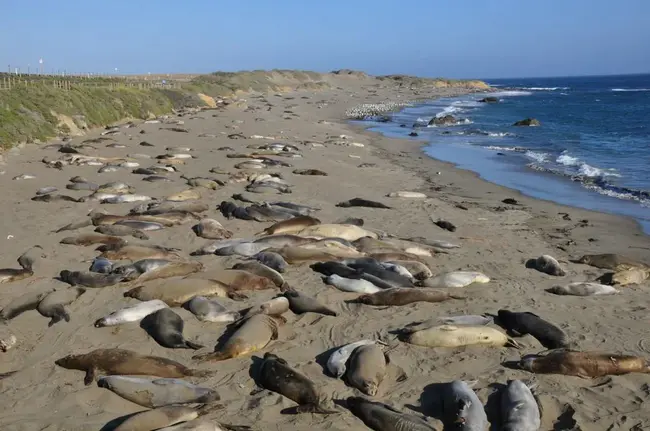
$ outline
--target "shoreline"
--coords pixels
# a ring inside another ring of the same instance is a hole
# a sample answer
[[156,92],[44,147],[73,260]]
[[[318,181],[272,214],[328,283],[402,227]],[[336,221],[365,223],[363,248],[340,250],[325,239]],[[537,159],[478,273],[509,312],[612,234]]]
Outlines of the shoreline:
[[[374,400],[423,417],[435,428],[441,421],[423,400],[432,384],[461,379],[481,381],[474,389],[494,419],[489,401],[495,385],[514,379],[536,378],[542,411],[542,429],[553,429],[569,406],[575,410],[573,418],[583,429],[606,429],[621,420],[650,424],[650,414],[637,399],[646,400],[650,374],[616,375],[601,393],[579,377],[533,374],[501,365],[544,349],[532,336],[517,338],[523,349],[471,346],[459,349],[435,349],[406,344],[393,334],[413,322],[449,315],[495,313],[500,309],[534,312],[565,330],[580,349],[646,355],[647,288],[626,286],[619,294],[606,297],[565,297],[545,292],[554,285],[594,279],[606,271],[567,261],[583,253],[619,253],[650,263],[649,238],[639,233],[637,223],[615,216],[571,208],[527,197],[479,178],[476,174],[433,159],[421,152],[422,141],[388,138],[348,123],[342,114],[353,105],[412,96],[414,90],[387,86],[379,88],[375,80],[340,77],[330,90],[252,94],[222,110],[207,110],[170,119],[182,120],[186,133],[171,132],[168,124],[138,124],[110,136],[120,147],[99,143],[86,152],[112,158],[141,152],[151,158],[136,158],[142,168],[156,164],[156,157],[175,145],[192,148],[191,155],[166,182],[147,182],[127,169],[98,174],[98,166],[64,166],[62,170],[46,167],[40,160],[66,155],[41,146],[29,145],[13,153],[3,169],[7,187],[0,199],[3,208],[0,242],[4,247],[0,268],[15,268],[18,255],[38,243],[47,256],[35,264],[35,277],[2,285],[0,308],[35,289],[67,289],[67,285],[53,278],[62,270],[87,271],[96,248],[61,244],[61,238],[93,232],[94,226],[53,234],[62,225],[85,219],[91,209],[126,215],[137,203],[107,204],[61,201],[48,203],[29,200],[39,187],[58,186],[59,193],[83,198],[91,192],[65,189],[70,178],[79,175],[99,184],[120,180],[136,188],[134,192],[159,199],[189,188],[182,175],[230,180],[230,175],[217,172],[242,173],[233,166],[247,159],[227,158],[227,154],[252,152],[251,146],[280,142],[298,147],[301,158],[271,157],[292,166],[273,166],[255,172],[280,173],[292,186],[290,194],[246,194],[264,202],[283,201],[320,208],[314,215],[327,224],[350,218],[363,218],[364,226],[402,237],[419,237],[456,243],[462,247],[422,258],[434,274],[458,270],[480,271],[492,278],[489,283],[449,289],[464,299],[377,308],[350,302],[359,295],[330,287],[306,264],[290,264],[283,275],[288,284],[336,311],[337,316],[284,313],[287,322],[278,331],[278,338],[254,353],[216,363],[195,362],[193,350],[162,348],[135,322],[113,327],[95,328],[94,321],[139,301],[122,295],[133,286],[126,284],[90,289],[66,307],[72,319],[48,327],[48,320],[32,309],[7,322],[19,340],[15,347],[1,354],[0,373],[18,371],[1,382],[0,402],[11,407],[0,412],[0,428],[23,431],[82,431],[105,428],[110,421],[145,409],[95,384],[83,385],[83,373],[55,366],[56,358],[103,348],[119,348],[172,359],[190,367],[213,371],[213,376],[187,380],[218,391],[224,408],[206,417],[222,422],[262,429],[361,431],[369,429],[343,406],[338,415],[282,414],[283,409],[295,407],[295,403],[276,393],[265,391],[251,395],[256,386],[250,371],[266,351],[274,353],[311,379],[325,398],[340,401],[361,393],[323,371],[328,351],[361,339],[380,339],[389,344],[391,366]],[[206,272],[230,267],[244,258],[212,255],[190,257],[191,252],[215,241],[197,237],[191,228],[193,222],[149,232],[150,240],[128,238],[129,243],[175,247],[183,258],[203,263]],[[251,238],[272,223],[226,218],[215,208],[244,190],[247,183],[233,181],[214,189],[197,189],[208,208],[201,216],[217,220],[237,238]],[[225,324],[200,321],[186,309],[172,308],[183,319],[185,338],[206,347],[196,353],[210,352],[227,328]],[[278,290],[247,291],[248,299],[215,298],[229,311],[239,311],[276,297]],[[568,273],[563,277],[554,277],[525,267],[525,260],[546,254],[555,256]],[[392,208],[341,208],[335,204],[357,197],[382,202]],[[388,198],[387,194],[401,190],[425,192],[427,199]],[[438,218],[452,222],[458,229],[452,233],[433,224]],[[319,169],[327,176],[297,175],[295,169]],[[522,205],[504,205],[500,200],[515,197]],[[449,89],[430,94],[444,97],[460,90]],[[98,131],[71,141],[76,144],[97,135]],[[10,180],[23,173],[35,175],[34,179]]]

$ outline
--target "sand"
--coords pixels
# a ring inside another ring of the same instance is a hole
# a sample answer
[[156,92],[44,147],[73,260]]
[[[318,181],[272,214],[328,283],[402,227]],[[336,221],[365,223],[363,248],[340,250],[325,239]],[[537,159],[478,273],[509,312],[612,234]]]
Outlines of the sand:
[[[288,195],[259,195],[260,199],[279,199],[323,208],[316,215],[325,223],[348,217],[363,217],[366,226],[404,237],[417,236],[460,243],[463,247],[425,260],[434,273],[450,270],[478,270],[493,278],[490,283],[458,289],[467,299],[434,304],[420,303],[402,307],[372,307],[344,302],[357,296],[328,287],[307,265],[292,265],[284,275],[290,285],[315,297],[340,313],[338,317],[286,314],[289,323],[280,330],[279,338],[255,356],[271,351],[311,378],[329,399],[340,400],[360,393],[324,373],[324,364],[330,349],[364,338],[380,337],[390,345],[391,373],[374,399],[423,416],[438,429],[442,428],[432,406],[436,384],[458,379],[478,380],[475,389],[495,422],[495,391],[509,379],[534,379],[543,409],[543,429],[650,429],[650,410],[645,406],[650,394],[650,375],[639,374],[595,380],[553,375],[538,376],[505,367],[501,364],[544,349],[533,337],[520,338],[524,349],[472,347],[457,349],[433,349],[403,344],[392,332],[412,322],[446,315],[496,313],[500,308],[534,312],[563,328],[582,350],[598,350],[650,356],[647,341],[647,285],[627,287],[617,296],[587,298],[554,296],[543,290],[557,284],[593,279],[606,271],[566,261],[585,253],[614,252],[650,262],[650,243],[633,220],[538,201],[483,181],[475,175],[423,156],[418,141],[387,139],[345,123],[343,112],[356,104],[453,94],[456,90],[441,89],[437,94],[415,94],[412,90],[380,87],[371,79],[337,77],[332,90],[291,92],[280,95],[241,95],[246,102],[224,110],[207,110],[180,118],[190,133],[160,130],[161,124],[145,124],[123,129],[113,138],[127,148],[105,148],[105,143],[95,144],[98,154],[111,157],[137,153],[164,154],[167,146],[190,146],[195,157],[178,168],[188,176],[215,176],[208,171],[215,167],[232,172],[241,159],[227,159],[219,147],[230,146],[238,152],[250,151],[245,146],[277,141],[300,146],[304,158],[283,159],[294,167],[266,169],[283,175],[294,187]],[[112,419],[144,409],[95,384],[83,386],[83,373],[57,367],[53,361],[68,354],[113,346],[170,358],[183,363],[217,371],[213,378],[191,380],[219,391],[224,408],[208,417],[261,430],[364,430],[365,425],[342,407],[339,415],[281,414],[295,403],[267,390],[250,396],[256,385],[248,373],[253,361],[250,356],[205,365],[192,362],[193,351],[162,348],[136,323],[106,328],[93,328],[94,321],[137,300],[122,297],[125,287],[117,286],[89,290],[68,308],[72,320],[47,327],[48,320],[32,310],[7,323],[19,341],[13,349],[1,354],[0,372],[19,371],[0,383],[0,430],[99,430]],[[0,307],[27,291],[66,286],[53,278],[63,269],[85,270],[96,253],[93,248],[58,244],[62,238],[93,229],[53,233],[58,227],[84,218],[90,210],[100,208],[114,214],[126,214],[135,204],[106,205],[67,202],[43,203],[29,200],[40,187],[57,186],[60,193],[78,197],[89,193],[64,190],[68,179],[78,174],[98,183],[121,180],[135,186],[138,193],[160,198],[187,188],[177,172],[172,183],[147,183],[128,169],[98,175],[96,166],[49,168],[39,161],[45,156],[58,157],[60,153],[30,144],[7,155],[2,177],[0,240],[3,246],[0,267],[17,267],[15,259],[28,248],[39,243],[49,257],[37,263],[34,278],[1,285]],[[245,183],[233,183],[214,191],[201,188],[202,200],[211,206],[206,215],[218,220],[237,237],[251,237],[271,223],[224,219],[215,206],[244,189]],[[150,241],[128,240],[179,248],[184,256],[211,241],[196,237],[187,224],[150,233]],[[226,326],[200,321],[184,309],[174,309],[184,319],[186,337],[206,346],[200,353],[211,351]],[[544,254],[554,255],[568,271],[565,277],[553,277],[525,267],[525,260]],[[384,202],[395,209],[339,208],[334,204],[356,197]],[[244,302],[221,301],[233,311],[272,298],[277,292],[261,290]],[[234,257],[200,256],[207,269],[230,266],[241,259]],[[425,192],[428,199],[387,198],[385,194],[401,190]],[[292,169],[323,169],[329,176],[297,176]],[[459,228],[453,234],[432,224],[439,219],[450,221]],[[259,135],[273,139],[227,139],[230,134]],[[22,173],[36,175],[35,179],[11,181]],[[504,198],[515,198],[521,206],[502,204]],[[400,368],[408,378],[397,383]],[[143,168],[156,160],[139,160]],[[155,147],[138,146],[143,139]],[[324,143],[333,136],[340,144]]]

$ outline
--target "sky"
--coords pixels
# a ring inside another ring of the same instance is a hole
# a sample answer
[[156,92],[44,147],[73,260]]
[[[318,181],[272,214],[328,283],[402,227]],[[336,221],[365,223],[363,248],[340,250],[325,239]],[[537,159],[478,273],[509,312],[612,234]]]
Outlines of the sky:
[[373,0],[302,0],[127,0],[0,0],[0,71],[18,67],[24,72],[37,69],[39,59],[43,58],[45,71],[111,73],[118,69],[118,73],[201,73],[271,68],[327,71],[344,68],[362,70],[372,74],[398,73],[455,78],[483,78],[650,73],[650,0],[548,0],[532,2],[517,0]]

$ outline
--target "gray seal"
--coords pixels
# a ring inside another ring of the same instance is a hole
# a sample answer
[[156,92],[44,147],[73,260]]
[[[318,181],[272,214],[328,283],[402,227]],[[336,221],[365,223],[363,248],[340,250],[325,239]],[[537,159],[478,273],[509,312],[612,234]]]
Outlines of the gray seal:
[[69,322],[70,320],[70,315],[64,307],[72,303],[80,296],[85,293],[86,289],[79,287],[71,287],[69,288],[61,289],[50,293],[40,301],[37,307],[38,312],[45,317],[51,318],[51,319],[47,326],[50,327],[62,320]]
[[267,278],[273,281],[277,287],[284,288],[286,283],[282,275],[275,270],[257,261],[251,261],[241,262],[235,264],[232,268],[238,270],[243,270],[254,274],[263,277]]
[[143,318],[140,325],[157,343],[164,347],[171,348],[187,348],[197,350],[204,346],[192,342],[185,339],[183,335],[184,322],[181,317],[169,308],[163,308]]
[[549,255],[543,255],[535,259],[531,259],[526,262],[526,267],[531,268],[550,275],[557,276],[563,276],[567,274],[561,267],[559,263],[556,259]]
[[222,323],[228,323],[233,322],[240,318],[240,312],[230,312],[221,304],[215,300],[211,300],[202,296],[196,296],[182,306],[196,316],[198,320],[202,321]]
[[354,415],[360,419],[370,428],[377,431],[434,431],[435,429],[419,417],[411,414],[404,413],[388,405],[368,400],[361,397],[349,397],[346,401],[346,406]]
[[283,293],[283,296],[287,298],[289,302],[289,306],[292,312],[296,314],[302,314],[310,312],[332,316],[337,316],[337,313],[324,305],[314,298],[308,295],[299,292],[295,290],[289,290]]
[[442,393],[443,407],[445,418],[445,429],[451,425],[450,428],[465,431],[484,431],[488,426],[488,420],[483,405],[478,397],[467,383],[458,379],[445,385]]
[[112,262],[106,258],[100,257],[96,257],[93,261],[89,269],[90,272],[100,273],[103,274],[107,274],[111,273],[113,266]]
[[26,311],[35,310],[43,298],[44,298],[50,293],[54,291],[53,287],[48,289],[36,292],[29,292],[13,300],[0,311],[0,320],[10,320],[16,317]]
[[274,270],[280,273],[285,272],[287,266],[287,262],[285,260],[280,254],[273,252],[262,251],[254,255],[252,258]]
[[104,274],[81,271],[74,271],[64,270],[60,272],[60,279],[65,282],[69,283],[71,286],[75,286],[79,285],[92,288],[98,288],[112,286],[118,283],[124,279],[123,274]]
[[501,397],[501,410],[503,421],[501,430],[506,431],[536,431],[540,429],[541,425],[541,419],[540,410],[536,400],[529,386],[519,380],[513,380],[508,382],[507,386]]

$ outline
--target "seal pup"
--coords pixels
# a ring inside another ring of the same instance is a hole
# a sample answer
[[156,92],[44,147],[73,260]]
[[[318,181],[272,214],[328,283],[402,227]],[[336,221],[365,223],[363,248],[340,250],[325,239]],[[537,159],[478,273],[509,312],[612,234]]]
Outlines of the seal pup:
[[[33,252],[37,249],[42,250],[41,245],[37,245],[32,247],[22,254],[17,260],[18,264],[20,265],[21,269],[8,268],[0,269],[0,284],[13,282],[28,278],[34,275],[33,267],[36,257]],[[41,252],[40,257],[43,258],[47,256]]]
[[263,359],[258,375],[257,380],[258,385],[263,388],[279,394],[293,401],[298,404],[296,411],[298,413],[319,413],[324,414],[339,413],[335,410],[329,410],[322,406],[324,402],[323,397],[317,389],[315,384],[306,376],[289,366],[287,361],[269,352],[265,352]]
[[169,308],[165,307],[158,310],[146,316],[141,320],[140,325],[157,343],[164,347],[171,348],[185,348],[197,350],[203,347],[203,346],[185,339],[183,333],[184,323],[181,317]]
[[447,429],[447,424],[453,424],[455,429],[461,429],[465,431],[485,431],[488,427],[488,421],[483,405],[478,397],[467,382],[459,380],[455,380],[443,386],[442,403],[446,427]]
[[530,387],[520,380],[512,380],[507,383],[506,388],[501,396],[501,402],[502,430],[507,431],[538,431],[541,426],[541,416],[539,407]]
[[175,404],[202,403],[210,403],[220,400],[219,394],[214,390],[192,384],[183,380],[170,378],[156,379],[116,375],[100,377],[97,382],[98,387],[107,389],[125,399],[145,407],[154,408]]
[[240,313],[236,312],[229,312],[222,304],[215,300],[211,300],[203,296],[195,296],[182,306],[195,315],[198,320],[202,321],[218,323],[228,323],[236,321],[240,317]]
[[531,312],[513,312],[503,309],[498,311],[498,318],[497,323],[509,332],[509,334],[516,336],[523,336],[529,334],[538,340],[542,345],[548,349],[553,349],[567,347],[568,343],[568,338],[565,332],[558,327]]
[[336,207],[348,208],[353,207],[363,207],[385,209],[392,209],[392,208],[382,203],[361,198],[354,198],[347,201],[339,202],[341,203],[336,204]]
[[437,288],[461,288],[476,283],[484,284],[489,282],[490,278],[481,272],[469,271],[454,271],[440,274],[436,276],[423,280],[419,283],[422,287]]
[[553,257],[549,255],[543,255],[535,259],[531,259],[526,262],[526,267],[529,268],[535,269],[546,274],[556,276],[563,276],[567,274],[561,267],[558,261]]
[[373,343],[360,346],[353,350],[350,359],[349,366],[345,374],[347,383],[351,386],[356,388],[365,394],[371,396],[377,395],[379,387],[383,381],[387,372],[388,358],[383,351],[377,344]]
[[342,291],[348,292],[372,294],[383,290],[374,284],[366,280],[359,278],[354,279],[350,278],[346,278],[333,274],[324,278],[324,282],[329,285],[333,286]]
[[647,280],[650,276],[650,269],[636,268],[617,272],[611,275],[611,285],[624,286],[631,284],[640,284]]
[[575,282],[563,286],[557,285],[547,289],[547,292],[562,295],[585,296],[610,295],[619,293],[620,291],[611,286],[601,284],[592,282]]
[[338,313],[322,304],[316,299],[310,296],[292,289],[281,294],[289,301],[289,307],[293,313],[298,315],[310,312],[331,316],[337,316]]
[[293,170],[293,174],[299,175],[316,176],[327,176],[329,175],[325,172],[321,170],[315,169],[295,169],[297,170]]
[[107,259],[102,257],[97,257],[93,259],[88,271],[103,274],[110,274],[113,268],[113,263]]
[[278,296],[255,306],[243,310],[238,314],[241,316],[241,320],[245,320],[257,314],[262,314],[278,316],[281,315],[290,309],[290,304],[288,300],[285,296]]
[[412,431],[434,431],[435,429],[419,417],[411,414],[404,413],[386,404],[371,401],[361,397],[349,397],[346,401],[346,406],[354,415],[360,419],[370,428],[376,431],[401,431],[405,430]]
[[138,322],[148,315],[163,308],[167,308],[168,307],[166,303],[155,298],[154,300],[146,301],[114,311],[107,316],[95,321],[94,326],[99,328],[100,327],[113,326],[130,322]]
[[148,410],[136,413],[130,416],[123,422],[112,430],[115,431],[144,431],[157,430],[177,424],[193,420],[199,417],[198,411],[194,408],[183,406],[164,406],[152,410]]
[[293,233],[298,232],[308,227],[322,224],[319,219],[307,215],[295,217],[290,219],[278,222],[258,233],[257,235],[263,234],[268,235],[275,235],[283,233]]
[[565,349],[557,349],[545,354],[537,354],[524,356],[519,363],[520,369],[539,374],[561,374],[588,378],[601,377],[609,375],[622,375],[630,373],[650,373],[650,362],[644,357],[596,352],[584,352]]
[[220,361],[249,354],[264,348],[272,341],[277,339],[279,334],[279,327],[287,322],[283,316],[271,316],[263,314],[257,314],[242,322],[240,326],[230,336],[222,346],[217,346],[218,349],[211,353],[207,353],[193,356],[193,359],[201,361]]
[[207,218],[204,218],[197,224],[192,227],[193,232],[199,237],[207,239],[227,239],[232,237],[233,233],[223,227],[223,225],[216,220]]
[[244,262],[240,262],[233,265],[232,269],[246,271],[259,276],[267,278],[274,282],[276,286],[282,289],[286,288],[286,283],[284,279],[280,273],[273,269],[257,261],[248,261]]
[[149,236],[147,235],[141,230],[128,226],[121,224],[115,224],[111,225],[107,225],[97,226],[94,231],[105,235],[118,236],[131,236],[138,239],[144,240],[148,240]]
[[262,251],[252,256],[252,258],[272,269],[280,273],[284,273],[288,264],[280,254],[274,252],[268,251]]
[[366,294],[348,302],[379,306],[402,306],[417,302],[425,302],[434,303],[446,301],[452,299],[465,299],[465,297],[453,295],[447,292],[427,289],[409,288],[391,288],[381,290],[373,294]]
[[69,322],[70,320],[70,315],[64,307],[71,304],[80,296],[86,292],[86,288],[76,287],[67,288],[56,290],[48,294],[37,304],[37,311],[43,316],[51,319],[47,326],[50,327],[62,320]]
[[638,268],[648,268],[648,265],[617,254],[608,253],[604,254],[584,255],[579,258],[570,260],[571,262],[589,265],[599,268],[612,270],[618,272]]
[[411,344],[428,347],[443,347],[452,348],[471,345],[482,345],[494,347],[501,347],[506,346],[518,348],[520,347],[518,343],[495,328],[484,326],[465,326],[441,325],[423,329],[406,327],[402,333],[408,335],[405,340]]
[[356,342],[350,343],[341,347],[332,353],[328,359],[326,365],[328,372],[333,376],[340,379],[345,373],[347,369],[346,364],[354,350],[361,346],[373,344],[377,341],[365,339]]
[[16,317],[26,311],[35,310],[42,299],[46,297],[50,293],[54,291],[54,288],[45,288],[47,289],[35,292],[28,292],[13,300],[0,311],[0,320],[5,321],[10,320]]
[[124,274],[105,274],[81,271],[74,271],[64,270],[60,272],[59,278],[63,281],[70,284],[71,286],[75,286],[79,285],[92,288],[99,288],[112,286],[121,282],[124,278]]
[[110,349],[97,349],[85,354],[72,354],[56,360],[55,364],[63,368],[84,371],[86,372],[84,383],[89,386],[95,379],[97,371],[107,375],[145,375],[172,378],[195,377],[206,377],[211,375],[214,371],[191,369],[179,363],[169,359],[155,356],[142,355],[135,352],[123,349],[112,348]]

